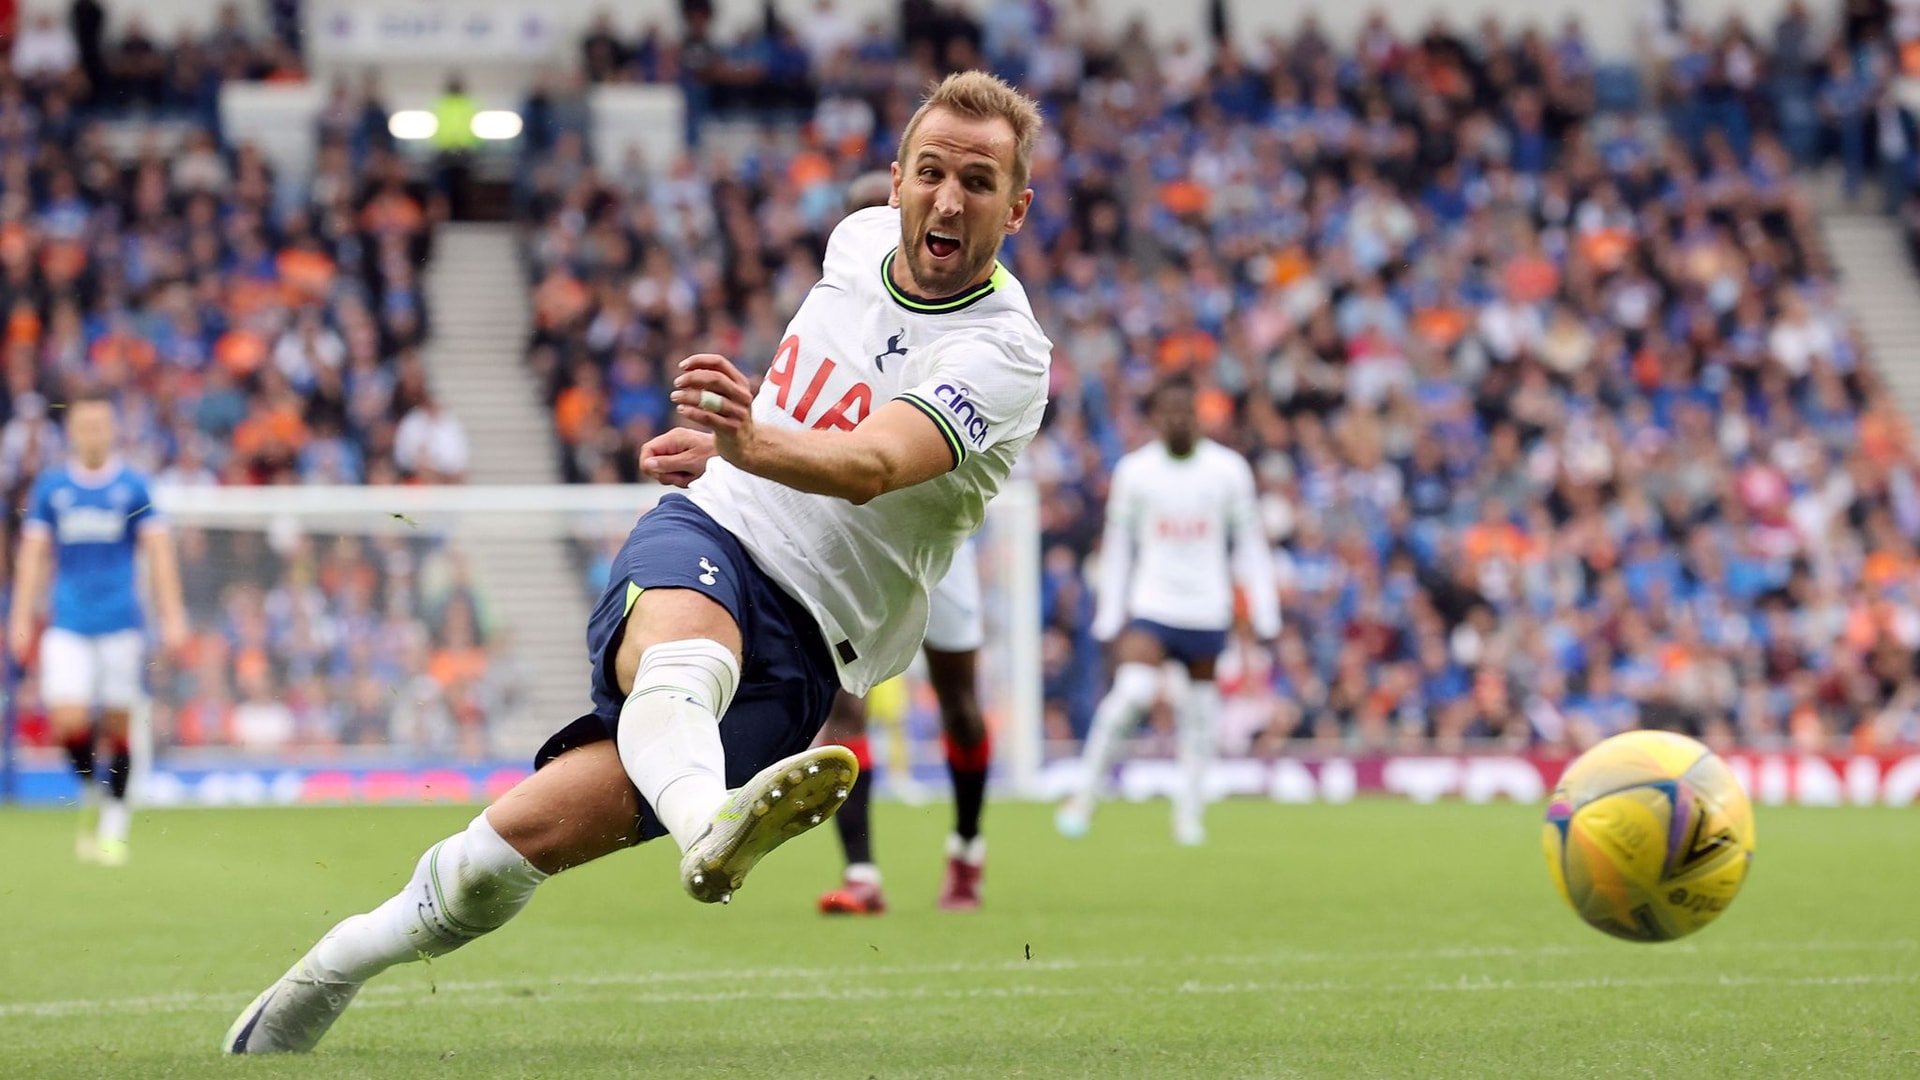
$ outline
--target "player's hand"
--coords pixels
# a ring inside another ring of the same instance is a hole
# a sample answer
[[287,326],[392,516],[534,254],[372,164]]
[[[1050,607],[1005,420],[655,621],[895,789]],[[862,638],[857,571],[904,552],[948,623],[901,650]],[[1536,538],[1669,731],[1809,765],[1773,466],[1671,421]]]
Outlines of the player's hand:
[[714,437],[711,433],[687,428],[673,428],[649,440],[640,450],[640,467],[643,474],[659,483],[683,489],[703,474],[708,462],[716,451]]
[[190,631],[184,615],[176,615],[163,619],[160,634],[162,648],[169,657],[177,658],[183,654],[190,640]]
[[712,432],[716,452],[734,464],[746,465],[753,446],[755,431],[752,415],[752,392],[747,378],[725,357],[715,354],[695,354],[682,361],[671,398],[680,415]]
[[12,619],[9,624],[8,643],[10,654],[16,666],[23,668],[27,666],[35,643],[34,626],[31,620]]

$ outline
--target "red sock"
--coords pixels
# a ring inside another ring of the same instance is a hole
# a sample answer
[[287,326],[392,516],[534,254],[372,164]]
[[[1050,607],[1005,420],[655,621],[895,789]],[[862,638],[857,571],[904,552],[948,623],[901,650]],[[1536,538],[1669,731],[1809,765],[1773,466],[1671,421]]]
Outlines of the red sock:
[[947,764],[956,771],[977,772],[984,773],[989,769],[992,755],[992,742],[990,734],[983,736],[979,742],[968,746],[959,745],[949,736],[943,734],[942,738]]
[[842,745],[846,746],[853,754],[862,774],[870,771],[873,761],[871,753],[869,737],[862,735],[842,741]]

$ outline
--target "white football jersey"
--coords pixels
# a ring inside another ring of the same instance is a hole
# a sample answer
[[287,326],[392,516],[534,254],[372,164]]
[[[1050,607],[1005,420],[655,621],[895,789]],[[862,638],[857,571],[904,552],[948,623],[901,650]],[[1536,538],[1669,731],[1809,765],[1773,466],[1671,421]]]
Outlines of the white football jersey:
[[930,417],[948,444],[955,467],[931,481],[882,495],[861,506],[828,496],[804,493],[750,474],[715,456],[688,492],[693,501],[738,538],[764,572],[810,610],[833,653],[844,689],[857,695],[908,666],[926,631],[929,589],[945,575],[957,549],[977,530],[1018,453],[1035,436],[1045,407],[1052,345],[1035,320],[1022,285],[1000,265],[988,282],[958,297],[934,302],[899,292],[888,275],[901,236],[898,210],[882,207],[860,211],[844,219],[831,235],[821,277],[792,319],[753,403],[755,423],[791,428],[851,430],[881,405],[898,398]]
[[1111,640],[1129,619],[1140,618],[1181,629],[1220,630],[1233,625],[1235,579],[1246,593],[1251,627],[1260,638],[1271,639],[1279,634],[1280,618],[1271,554],[1257,510],[1253,472],[1240,453],[1203,438],[1185,458],[1175,458],[1159,440],[1123,456],[1112,475],[1102,544],[1094,635],[1101,640]]

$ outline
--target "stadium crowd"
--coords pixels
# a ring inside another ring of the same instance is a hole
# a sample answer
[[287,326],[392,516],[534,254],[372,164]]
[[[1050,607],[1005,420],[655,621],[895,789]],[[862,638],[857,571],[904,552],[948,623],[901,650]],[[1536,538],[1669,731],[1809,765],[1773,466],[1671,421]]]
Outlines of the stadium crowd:
[[1649,37],[1648,84],[1600,63],[1573,22],[1549,34],[1482,23],[1470,35],[1440,20],[1411,40],[1376,21],[1344,48],[1309,23],[1244,50],[1151,49],[1135,34],[1104,40],[1081,3],[993,3],[980,23],[913,24],[905,40],[850,26],[823,0],[799,39],[782,30],[717,49],[696,21],[678,44],[655,33],[628,48],[604,25],[584,45],[596,77],[724,81],[778,62],[803,72],[813,107],[805,125],[677,162],[661,181],[595,175],[577,139],[562,135],[531,177],[528,254],[538,289],[530,363],[547,377],[566,469],[573,480],[633,479],[633,449],[668,421],[661,364],[696,348],[764,359],[807,288],[851,177],[888,161],[914,91],[945,67],[981,61],[1016,76],[1048,109],[1030,220],[1005,254],[1057,344],[1051,417],[1026,459],[1045,496],[1046,685],[1052,733],[1081,732],[1105,677],[1087,591],[1107,473],[1116,456],[1145,437],[1136,405],[1156,377],[1183,371],[1199,379],[1208,430],[1255,463],[1288,624],[1271,652],[1239,643],[1228,660],[1230,745],[1273,753],[1293,739],[1337,745],[1581,744],[1635,723],[1676,725],[1711,738],[1830,748],[1920,742],[1920,592],[1914,587],[1920,503],[1910,439],[1841,314],[1793,165],[1837,158],[1850,174],[1900,149],[1886,132],[1890,39],[1856,27],[1828,47],[1797,8],[1763,42],[1738,19],[1714,30],[1677,24]]
[[500,713],[519,688],[517,674],[483,619],[485,609],[458,548],[431,537],[306,536],[284,541],[258,533],[192,530],[183,533],[183,566],[188,603],[195,624],[205,629],[182,664],[157,670],[158,734],[174,747],[236,747],[250,751],[376,748],[475,758],[488,754],[486,718]]
[[[130,463],[169,484],[458,482],[467,468],[464,432],[434,401],[419,351],[430,325],[421,283],[441,205],[391,151],[376,85],[359,94],[337,89],[321,117],[316,165],[309,176],[279,177],[254,147],[223,142],[216,104],[222,79],[303,79],[296,44],[286,35],[259,35],[227,4],[208,36],[157,44],[134,13],[109,35],[99,4],[80,0],[67,23],[36,13],[17,29],[0,72],[0,313],[4,320],[4,394],[0,394],[0,488],[16,506],[40,469],[63,459],[58,408],[82,386],[114,393]],[[405,709],[378,732],[404,746],[475,748],[487,667],[510,668],[510,658],[474,654],[479,622],[442,612],[394,582],[394,550],[342,542],[325,565],[364,587],[310,582],[298,552],[255,553],[279,569],[248,578],[220,536],[185,530],[182,557],[189,580],[252,582],[194,600],[192,662],[156,688],[160,738],[174,744],[318,745],[367,741],[373,714]],[[372,636],[348,647],[335,639],[364,622]],[[359,552],[357,570],[339,570],[347,547]]]

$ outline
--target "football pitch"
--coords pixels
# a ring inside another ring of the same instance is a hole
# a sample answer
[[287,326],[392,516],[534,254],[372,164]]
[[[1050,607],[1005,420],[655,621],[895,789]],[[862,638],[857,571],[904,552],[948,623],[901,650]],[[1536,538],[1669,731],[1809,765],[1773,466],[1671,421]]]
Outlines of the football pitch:
[[762,865],[731,907],[701,907],[678,893],[670,844],[655,844],[553,880],[509,928],[453,956],[396,970],[370,985],[312,1057],[221,1060],[217,1041],[236,1012],[338,918],[390,895],[426,846],[466,822],[470,808],[164,811],[137,820],[133,865],[113,871],[74,864],[69,814],[0,813],[0,1077],[676,1077],[1903,1076],[1920,1075],[1920,822],[1909,810],[1760,808],[1755,872],[1729,914],[1694,938],[1657,947],[1616,942],[1580,924],[1552,892],[1538,847],[1539,807],[1372,802],[1333,807],[1234,802],[1214,809],[1210,846],[1190,851],[1171,844],[1164,805],[1105,805],[1085,841],[1056,839],[1045,806],[990,805],[987,910],[967,916],[932,910],[946,807],[877,806],[877,842],[894,911],[878,919],[826,921],[811,905],[839,871],[830,829],[803,838]]

